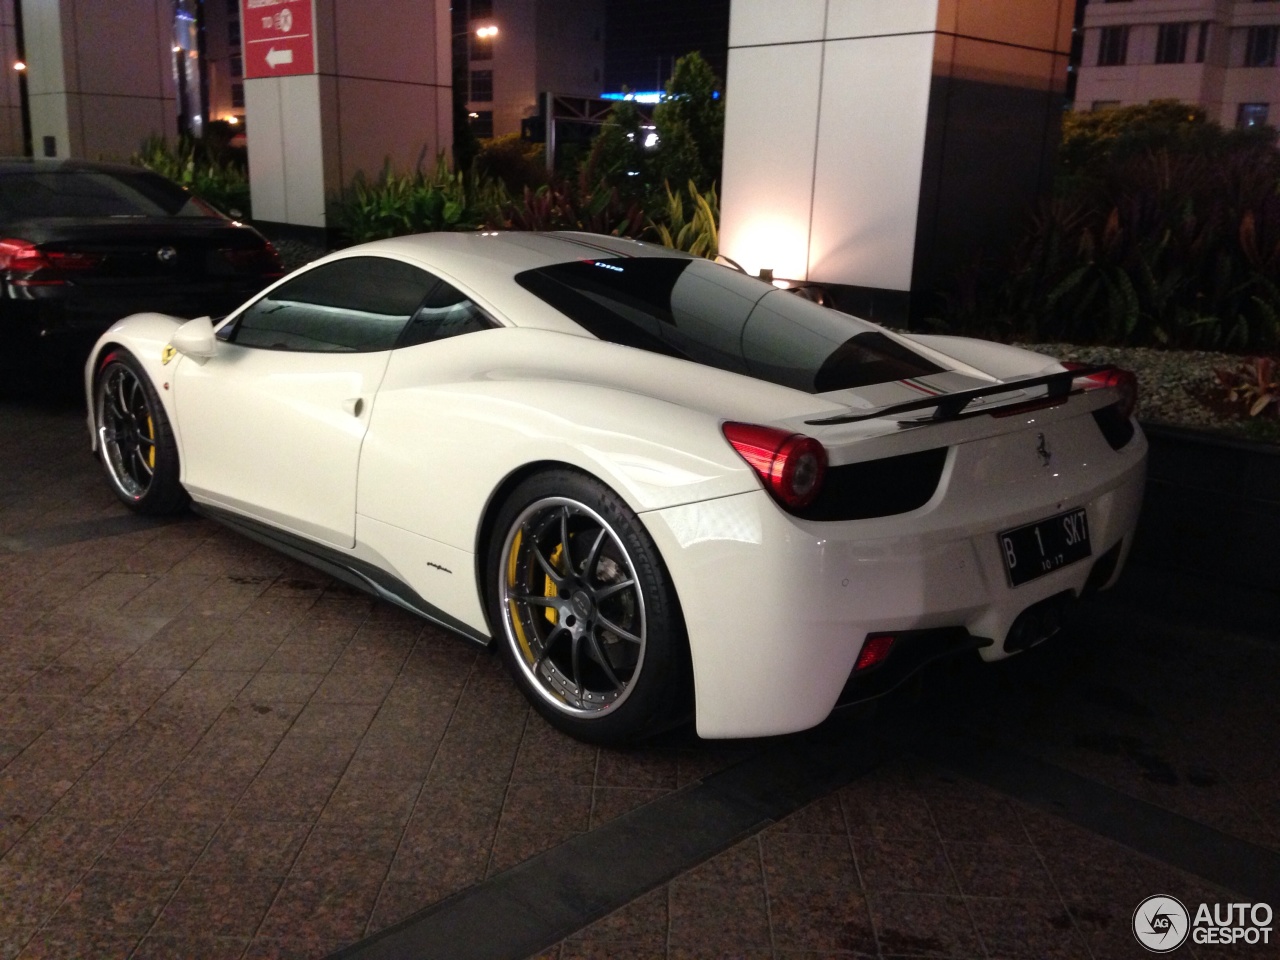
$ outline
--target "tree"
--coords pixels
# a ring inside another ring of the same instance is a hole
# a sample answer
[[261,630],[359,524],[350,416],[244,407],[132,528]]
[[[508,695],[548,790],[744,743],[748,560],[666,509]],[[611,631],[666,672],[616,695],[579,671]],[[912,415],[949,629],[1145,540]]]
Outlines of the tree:
[[724,131],[724,101],[720,94],[718,78],[699,53],[694,52],[676,60],[672,77],[666,83],[664,100],[654,109],[654,122],[658,139],[658,150],[654,158],[654,170],[658,187],[665,181],[675,189],[680,189],[691,180],[701,190],[708,190],[719,180],[722,162]]
[[624,201],[644,201],[651,188],[650,160],[643,147],[642,117],[634,101],[623,100],[614,104],[600,130],[592,141],[591,149],[585,161],[586,178],[594,182],[602,180],[618,190]]
[[1060,158],[1063,169],[1072,174],[1092,174],[1108,169],[1116,162],[1160,151],[1176,155],[1222,156],[1243,148],[1268,146],[1275,143],[1276,130],[1266,126],[1227,131],[1209,119],[1203,107],[1165,98],[1144,104],[1085,112],[1069,112],[1063,116],[1063,136]]

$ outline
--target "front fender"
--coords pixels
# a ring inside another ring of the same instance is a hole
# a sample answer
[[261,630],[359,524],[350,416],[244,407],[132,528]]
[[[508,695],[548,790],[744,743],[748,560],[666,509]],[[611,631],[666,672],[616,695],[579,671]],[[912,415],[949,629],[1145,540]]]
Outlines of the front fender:
[[98,339],[86,362],[84,378],[88,426],[92,451],[97,452],[97,438],[93,397],[95,376],[104,358],[114,347],[123,347],[133,355],[151,381],[173,429],[177,432],[177,426],[172,393],[166,387],[172,369],[182,360],[181,356],[172,356],[166,361],[164,348],[169,343],[174,331],[186,321],[171,316],[155,313],[141,313],[126,317],[114,324]]

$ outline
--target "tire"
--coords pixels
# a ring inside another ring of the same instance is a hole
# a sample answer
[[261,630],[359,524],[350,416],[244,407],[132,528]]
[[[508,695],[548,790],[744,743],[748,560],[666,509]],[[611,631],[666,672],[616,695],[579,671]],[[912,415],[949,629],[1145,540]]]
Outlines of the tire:
[[115,493],[124,504],[139,514],[160,515],[178,513],[187,506],[188,496],[180,484],[178,451],[165,411],[148,377],[132,354],[122,348],[105,355],[94,381],[94,411],[100,457]]
[[606,485],[568,469],[537,474],[519,485],[499,511],[487,554],[489,612],[501,654],[516,683],[538,712],[555,728],[585,742],[619,745],[666,729],[686,717],[689,683],[688,646],[676,595],[657,549],[637,517]]

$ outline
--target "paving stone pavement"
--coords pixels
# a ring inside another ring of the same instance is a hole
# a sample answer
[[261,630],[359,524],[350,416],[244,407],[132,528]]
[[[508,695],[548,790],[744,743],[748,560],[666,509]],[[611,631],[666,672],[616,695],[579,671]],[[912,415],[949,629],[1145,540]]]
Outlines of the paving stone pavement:
[[[0,756],[0,958],[312,958],[362,955],[364,938],[450,905],[575,838],[589,842],[602,826],[754,760],[779,742],[704,742],[682,729],[632,751],[601,750],[561,737],[532,713],[491,655],[204,520],[142,524],[116,502],[88,452],[82,415],[73,406],[0,400]],[[1082,611],[1061,639],[1003,665],[958,668],[905,691],[873,717],[828,727],[843,736],[906,739],[872,770],[732,842],[706,862],[681,864],[620,908],[544,945],[543,958],[812,958],[826,957],[1115,958],[1146,956],[1129,929],[1135,906],[1157,892],[1195,903],[1239,900],[1245,893],[1181,869],[1177,846],[1145,851],[1081,825],[1079,816],[968,776],[928,746],[957,734],[1046,761],[1123,803],[1148,805],[1247,844],[1264,866],[1280,851],[1279,646],[1221,624],[1166,623],[1144,598],[1119,598]],[[1178,952],[1201,958],[1278,956],[1259,947],[1214,948],[1190,944]]]

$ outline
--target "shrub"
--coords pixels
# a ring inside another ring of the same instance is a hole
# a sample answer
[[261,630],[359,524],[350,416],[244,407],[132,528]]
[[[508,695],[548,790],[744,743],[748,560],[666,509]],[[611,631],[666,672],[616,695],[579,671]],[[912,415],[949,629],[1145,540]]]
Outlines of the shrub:
[[517,133],[482,141],[473,162],[473,169],[478,179],[499,181],[511,194],[519,194],[527,187],[535,189],[548,182],[543,144],[524,142]]
[[638,202],[626,202],[616,188],[602,179],[592,179],[589,164],[575,180],[558,180],[534,190],[526,187],[522,195],[506,204],[503,209],[502,226],[522,230],[542,231],[555,230],[576,230],[627,237],[639,237],[644,225],[644,212]]
[[1251,357],[1244,360],[1233,370],[1215,370],[1215,376],[1229,403],[1238,404],[1247,410],[1248,416],[1256,417],[1268,412],[1271,417],[1280,419],[1280,365],[1274,357]]
[[469,177],[450,171],[445,156],[441,152],[431,173],[425,173],[420,164],[412,174],[402,175],[393,172],[389,160],[377,178],[372,181],[359,171],[348,187],[331,200],[329,221],[351,244],[420,232],[478,229],[496,220],[507,195],[495,181],[473,175]]
[[680,193],[673,193],[669,184],[664,184],[666,201],[665,207],[648,218],[647,232],[666,247],[686,251],[698,256],[714,259],[718,253],[718,234],[719,204],[714,185],[705,194],[701,193],[693,181],[687,183],[687,192],[692,208],[692,216],[686,218],[684,196]]
[[234,216],[247,218],[251,215],[249,182],[242,154],[238,156],[217,140],[203,141],[184,136],[172,147],[163,137],[153,136],[144,141],[140,150],[131,158],[131,162],[160,174],[187,188],[191,193],[223,212]]
[[[1068,147],[1054,197],[1042,203],[1015,248],[1000,255],[978,261],[949,287],[938,325],[982,335],[1014,339],[1257,351],[1274,350],[1280,340],[1280,153],[1270,140],[1226,132],[1179,104],[1182,120],[1171,117],[1171,106],[1132,109],[1150,121],[1138,130],[1124,130],[1124,111],[1107,111],[1090,120],[1068,122]],[[1088,129],[1089,146],[1080,148],[1080,129]]]

